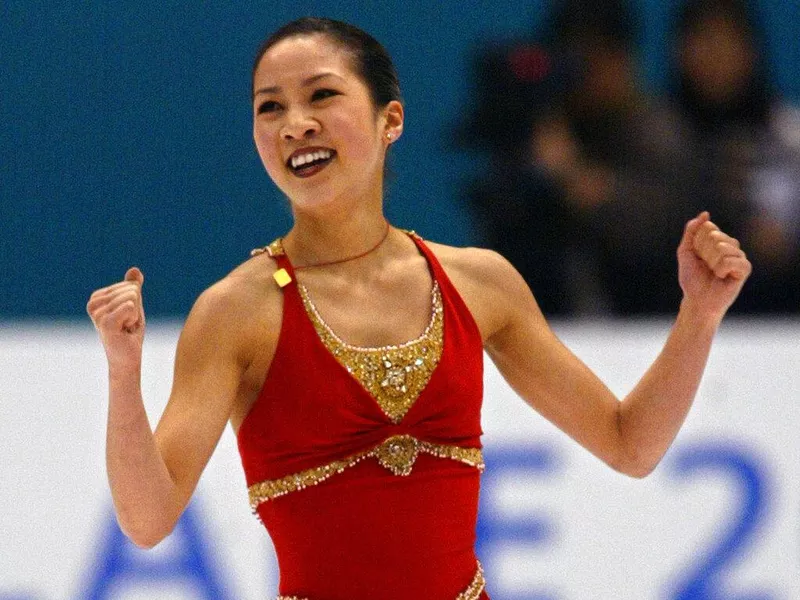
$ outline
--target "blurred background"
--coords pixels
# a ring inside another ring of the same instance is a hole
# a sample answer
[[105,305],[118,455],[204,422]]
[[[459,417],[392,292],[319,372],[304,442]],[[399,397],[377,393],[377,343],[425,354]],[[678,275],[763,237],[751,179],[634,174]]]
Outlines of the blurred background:
[[502,251],[524,273],[548,314],[673,312],[678,299],[673,254],[684,221],[702,208],[745,241],[758,267],[738,310],[797,312],[800,115],[792,105],[800,102],[799,3],[790,0],[677,2],[565,2],[525,1],[461,3],[311,2],[300,9],[289,3],[232,2],[215,5],[145,1],[121,8],[95,3],[5,0],[0,7],[0,85],[0,224],[0,315],[4,317],[80,317],[89,292],[137,263],[148,277],[147,308],[151,316],[184,316],[199,292],[243,260],[252,246],[264,245],[290,227],[289,210],[261,167],[251,138],[250,69],[257,44],[278,25],[307,12],[350,20],[383,40],[398,65],[408,114],[406,132],[392,159],[397,178],[386,203],[393,222],[455,245],[489,245]]
[[486,440],[490,468],[483,485],[479,546],[493,598],[800,599],[800,491],[797,436],[800,348],[800,70],[800,4],[795,0],[555,0],[455,2],[346,1],[189,3],[147,0],[127,4],[4,0],[0,4],[0,497],[0,600],[83,598],[264,598],[275,592],[269,541],[249,514],[233,437],[226,433],[193,505],[173,539],[146,557],[125,544],[112,520],[103,464],[105,370],[103,355],[83,308],[92,290],[120,278],[131,264],[143,268],[149,324],[146,380],[148,411],[155,422],[167,396],[178,326],[201,291],[291,226],[290,210],[259,162],[251,138],[250,73],[257,46],[277,26],[307,13],[343,19],[366,29],[386,45],[399,70],[407,115],[404,137],[394,148],[386,212],[393,223],[445,244],[490,246],[507,256],[524,276],[559,334],[619,394],[626,394],[656,354],[680,299],[674,254],[684,222],[702,210],[742,241],[756,268],[719,338],[697,405],[663,467],[645,482],[631,482],[610,472],[524,408],[487,361]]

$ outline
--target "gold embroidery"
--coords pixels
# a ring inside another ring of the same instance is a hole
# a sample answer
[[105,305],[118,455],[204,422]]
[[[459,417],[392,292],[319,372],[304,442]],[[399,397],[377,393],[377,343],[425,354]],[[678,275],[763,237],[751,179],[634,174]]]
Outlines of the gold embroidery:
[[[486,583],[482,566],[478,561],[476,574],[466,590],[458,595],[455,600],[478,600],[485,588]],[[308,599],[295,596],[279,596],[274,600],[308,600]]]
[[457,596],[456,600],[478,600],[478,599],[484,590],[486,584],[482,565],[478,562],[476,573],[472,581],[466,590]]
[[[443,311],[440,288],[435,281],[432,291],[432,312],[430,321],[425,331],[419,338],[399,345],[374,348],[365,348],[351,345],[341,340],[325,322],[311,300],[307,290],[302,284],[298,286],[305,309],[321,340],[331,353],[366,390],[370,393],[393,423],[399,423],[417,399],[427,384],[440,359],[443,349]],[[281,238],[277,238],[270,245],[252,250],[251,255],[267,252],[271,257],[285,256]],[[286,286],[292,280],[282,268],[273,275],[280,288]],[[402,230],[411,237],[421,239],[414,231]]]
[[437,281],[432,289],[432,312],[430,321],[424,333],[418,338],[400,345],[369,348],[350,345],[340,339],[324,321],[309,297],[307,290],[302,284],[298,285],[304,306],[321,340],[331,353],[361,384],[375,399],[383,411],[393,423],[399,423],[417,399],[427,384],[441,357],[443,346],[443,311],[441,294]]
[[399,476],[406,476],[410,474],[419,452],[442,458],[454,460],[476,468],[481,473],[485,468],[481,449],[437,444],[419,440],[409,435],[398,435],[389,437],[376,447],[327,464],[322,466],[309,469],[274,480],[268,480],[254,484],[248,488],[251,509],[255,512],[261,503],[272,500],[281,496],[319,484],[353,466],[367,458],[374,458],[386,469]]
[[385,442],[376,448],[373,453],[379,464],[397,476],[406,476],[410,474],[420,450],[420,442],[414,438],[407,435],[389,437]]

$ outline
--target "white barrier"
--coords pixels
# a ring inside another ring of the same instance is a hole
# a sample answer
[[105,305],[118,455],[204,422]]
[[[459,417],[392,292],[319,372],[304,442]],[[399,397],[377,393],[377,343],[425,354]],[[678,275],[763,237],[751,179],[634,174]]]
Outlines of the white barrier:
[[[493,599],[630,600],[787,600],[800,598],[800,404],[800,322],[728,322],[718,337],[694,409],[672,449],[654,474],[644,480],[632,480],[611,471],[543,420],[509,390],[487,359],[484,422],[487,469],[482,485],[479,550]],[[6,325],[0,326],[0,503],[0,600],[91,600],[196,599],[263,600],[276,592],[276,570],[267,535],[248,510],[245,484],[232,433],[227,430],[201,481],[196,499],[174,534],[154,551],[141,552],[126,542],[114,525],[104,468],[106,370],[103,352],[90,325]],[[558,335],[620,395],[627,393],[657,353],[669,327],[663,322],[557,324]],[[150,324],[145,348],[144,393],[153,424],[163,410],[171,380],[177,325]]]

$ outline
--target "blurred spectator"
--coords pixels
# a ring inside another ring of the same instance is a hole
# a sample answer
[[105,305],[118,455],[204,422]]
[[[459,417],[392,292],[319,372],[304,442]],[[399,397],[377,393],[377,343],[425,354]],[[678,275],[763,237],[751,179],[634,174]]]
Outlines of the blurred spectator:
[[576,75],[569,63],[540,46],[522,42],[509,44],[491,44],[481,50],[476,61],[479,88],[475,111],[470,121],[459,133],[461,144],[487,150],[491,159],[488,171],[473,182],[468,194],[483,236],[482,244],[500,252],[516,266],[533,290],[543,311],[548,315],[571,314],[577,311],[576,296],[570,288],[570,244],[577,236],[576,224],[561,187],[533,158],[531,146],[533,133],[561,119],[560,101]]
[[655,105],[638,88],[633,52],[636,30],[631,12],[625,0],[565,0],[556,4],[542,45],[513,44],[505,48],[489,48],[479,61],[480,98],[467,141],[481,140],[493,155],[490,173],[472,186],[469,194],[486,234],[486,243],[507,256],[529,282],[543,309],[553,315],[610,311],[617,314],[675,312],[680,298],[675,253],[684,222],[699,210],[684,185],[689,167],[681,147],[677,120],[666,108]]
[[741,239],[754,265],[754,272],[737,304],[736,310],[754,312],[795,312],[800,310],[800,134],[800,113],[783,102],[770,84],[765,39],[752,3],[745,0],[688,0],[679,12],[674,33],[671,96],[683,122],[686,149],[701,170],[696,189],[699,198],[722,228]]

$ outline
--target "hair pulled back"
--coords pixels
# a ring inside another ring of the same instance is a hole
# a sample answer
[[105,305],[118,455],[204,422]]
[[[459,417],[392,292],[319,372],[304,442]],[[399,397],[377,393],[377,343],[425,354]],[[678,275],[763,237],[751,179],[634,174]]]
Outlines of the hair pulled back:
[[382,108],[393,100],[402,101],[398,76],[391,58],[385,48],[373,37],[359,28],[344,22],[325,18],[313,17],[303,17],[283,25],[265,40],[259,49],[253,65],[252,80],[254,81],[256,71],[261,60],[267,51],[282,40],[298,36],[319,34],[327,36],[351,53],[355,72],[368,87],[375,108]]

